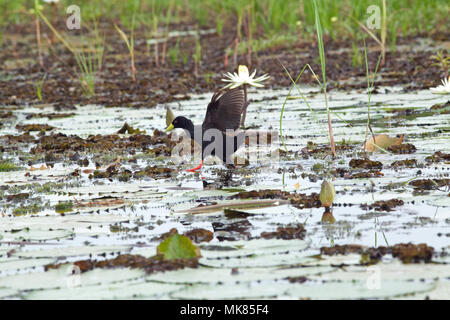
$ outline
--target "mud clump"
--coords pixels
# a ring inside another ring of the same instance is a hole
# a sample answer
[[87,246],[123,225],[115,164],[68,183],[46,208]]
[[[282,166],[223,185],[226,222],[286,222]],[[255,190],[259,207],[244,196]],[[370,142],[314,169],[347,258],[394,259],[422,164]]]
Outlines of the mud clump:
[[285,240],[300,239],[304,239],[306,231],[303,225],[301,224],[295,225],[297,226],[278,227],[276,231],[272,232],[263,232],[261,233],[261,237],[265,239],[281,239]]
[[384,174],[380,171],[368,171],[366,172],[362,172],[351,174],[349,178],[352,179],[356,179],[371,178],[375,178],[384,176]]
[[163,168],[155,166],[147,166],[144,170],[138,171],[133,173],[133,177],[136,178],[141,178],[145,176],[155,178],[167,178],[171,177],[172,173],[176,171],[175,169],[169,168]]
[[309,280],[308,279],[308,278],[304,276],[299,276],[297,277],[288,277],[284,279],[288,280],[291,283],[297,283],[301,284]]
[[24,144],[35,143],[36,139],[31,135],[27,132],[21,135],[5,135],[0,137],[0,140],[6,140],[7,142],[5,147],[13,149],[17,149],[17,144]]
[[[165,260],[162,255],[158,255],[148,258],[138,255],[124,254],[116,257],[117,258],[99,261],[93,260],[82,260],[72,263],[83,273],[96,268],[106,268],[104,269],[122,268],[143,269],[148,274],[159,272],[171,271],[186,268],[184,267],[196,268],[198,264],[198,258],[186,259],[177,259]],[[51,264],[45,266],[45,271],[52,269],[57,269],[64,264]]]
[[29,198],[30,194],[28,193],[17,193],[19,194],[15,194],[6,196],[7,203],[8,202],[14,201],[13,202],[25,200]]
[[0,112],[0,119],[6,119],[13,118],[14,116],[12,112],[13,111],[10,111],[6,112]]
[[351,179],[370,178],[375,178],[384,176],[384,175],[381,171],[375,170],[364,171],[362,172],[351,173],[351,171],[341,167],[342,168],[337,168],[331,172],[333,173],[332,174],[339,177],[347,179]]
[[337,245],[333,247],[322,247],[319,252],[323,255],[344,255],[354,253],[363,255],[362,256],[361,262],[371,264],[381,260],[384,255],[391,254],[395,258],[399,259],[404,263],[410,263],[431,262],[434,251],[434,248],[424,244],[420,244],[416,245],[411,243],[405,244],[402,243],[389,247],[380,246],[375,248],[369,248],[359,245],[354,244],[348,245]]
[[410,182],[409,181],[409,185],[410,185],[417,189],[430,190],[437,189],[444,186],[449,186],[450,184],[450,179],[418,179]]
[[447,107],[450,107],[450,100],[445,103],[440,104],[436,104],[431,107],[430,110],[436,110],[443,109]]
[[386,110],[387,112],[396,114],[397,115],[413,115],[411,114],[417,113],[414,109],[406,108],[396,108],[394,109]]
[[411,243],[406,244],[398,244],[392,247],[392,253],[393,257],[397,257],[404,263],[417,263],[422,261],[426,262],[430,262],[432,258],[434,252],[434,248],[429,246],[425,244],[421,244],[415,245]]
[[356,168],[373,169],[377,169],[381,170],[383,166],[381,162],[377,161],[373,161],[368,159],[351,159],[349,163],[349,166],[352,168]]
[[411,154],[416,152],[416,147],[412,144],[402,144],[398,145],[393,145],[387,148],[387,151],[389,151],[395,154]]
[[39,132],[46,131],[50,131],[56,128],[45,124],[34,124],[18,125],[20,124],[16,125],[16,129],[20,131],[30,132],[33,131],[41,131]]
[[406,159],[404,160],[394,161],[391,165],[392,168],[407,167],[409,168],[413,167],[417,167],[417,160],[415,159]]
[[183,234],[188,237],[191,241],[198,243],[203,242],[209,242],[213,239],[214,235],[211,231],[204,229],[193,229],[195,230],[188,231]]
[[[311,141],[308,141],[306,147],[301,150],[301,154],[305,157],[307,158],[310,156],[317,155],[321,155],[331,153],[331,149],[330,145],[326,144],[318,145]],[[335,145],[336,152],[342,152],[349,151],[354,149],[354,146],[346,144]]]
[[441,152],[442,151],[437,151],[431,156],[425,158],[425,161],[433,163],[435,163],[443,161],[450,161],[450,154]]
[[238,194],[231,197],[231,199],[247,199],[251,198],[256,199],[271,199],[290,200],[291,204],[299,208],[311,208],[315,207],[317,208],[321,206],[320,197],[318,193],[313,193],[309,195],[297,193],[291,193],[275,189],[269,189],[265,190],[261,190],[257,191],[256,190],[241,192]]
[[385,211],[389,212],[393,210],[395,207],[404,205],[404,201],[403,200],[395,199],[391,199],[389,200],[381,200],[377,201],[372,204],[368,205],[369,204],[362,204],[361,207],[362,208],[366,210],[370,210],[374,209],[377,211]]
[[246,240],[250,239],[251,234],[250,234],[249,230],[253,225],[246,219],[242,219],[242,220],[235,222],[230,223],[214,222],[212,224],[215,233],[221,234],[216,236],[219,241],[235,241],[239,239],[246,239]]
[[37,145],[31,149],[31,153],[36,154],[50,151],[54,153],[77,152],[86,151],[86,152],[119,151],[127,151],[131,154],[135,154],[136,150],[142,151],[146,151],[149,146],[157,144],[163,139],[161,136],[137,134],[126,137],[121,137],[117,134],[107,135],[90,135],[86,140],[75,135],[68,136],[59,132],[58,134],[43,136],[37,141]]
[[324,255],[330,255],[328,256],[339,255],[344,255],[354,253],[358,253],[358,254],[362,253],[365,249],[363,246],[354,244],[349,244],[351,245],[336,245],[332,247],[321,247],[320,249],[320,253]]
[[127,169],[120,170],[118,165],[110,165],[104,170],[96,170],[91,174],[89,175],[89,179],[109,179],[116,178],[120,181],[129,181],[132,177],[137,179],[141,179],[145,177],[150,177],[156,179],[169,178],[175,170],[170,168],[162,168],[154,166],[147,166],[145,169],[133,172]]
[[26,119],[41,118],[48,118],[49,120],[56,119],[66,118],[68,117],[75,116],[75,113],[35,113],[31,114],[26,115]]
[[164,145],[162,145],[151,149],[146,152],[149,154],[151,154],[157,156],[163,155],[164,156],[170,156],[172,151],[172,149]]

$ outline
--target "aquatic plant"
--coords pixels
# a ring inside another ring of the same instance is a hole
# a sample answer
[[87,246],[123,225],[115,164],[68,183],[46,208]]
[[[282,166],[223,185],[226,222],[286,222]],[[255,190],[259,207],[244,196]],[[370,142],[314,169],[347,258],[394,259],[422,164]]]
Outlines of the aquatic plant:
[[130,39],[116,24],[114,25],[116,29],[126,44],[129,51],[130,59],[131,72],[133,81],[136,82],[136,70],[134,60],[135,60],[134,49],[134,37],[135,19],[135,15],[133,15],[132,20]]
[[319,81],[325,97],[325,101],[328,119],[329,136],[331,149],[332,158],[336,157],[336,154],[334,138],[331,120],[330,109],[329,109],[327,93],[326,70],[325,56],[324,49],[323,36],[323,32],[320,20],[319,13],[316,0],[314,0],[315,20],[316,27],[320,61],[321,65],[322,75],[322,82]]
[[78,50],[71,46],[64,38],[54,27],[48,20],[46,16],[40,11],[37,11],[40,17],[55,35],[63,44],[74,56],[78,66],[80,72],[78,75],[80,79],[80,83],[83,89],[87,95],[91,96],[95,94],[95,84],[97,79],[97,75],[99,68],[99,64],[102,60],[103,54],[103,49],[99,50],[94,48],[94,44],[90,41],[89,41],[87,50]]
[[43,78],[40,80],[36,81],[36,85],[35,83],[36,88],[36,92],[39,100],[41,101],[43,100],[42,95],[42,90],[47,74],[44,74]]
[[0,161],[0,172],[5,172],[12,171],[20,169],[21,168],[17,166],[13,163],[8,161]]
[[40,27],[39,18],[39,13],[41,9],[42,11],[42,7],[43,6],[39,5],[38,0],[35,0],[34,5],[34,9],[31,10],[35,17],[34,19],[36,31],[36,37],[37,41],[38,53],[39,63],[42,69],[44,67],[42,54],[41,43]]
[[430,88],[430,91],[435,94],[441,94],[443,95],[450,94],[450,77],[447,79],[445,78],[441,80],[442,83],[443,84],[433,88]]
[[380,38],[363,24],[355,18],[353,18],[364,31],[369,35],[380,45],[381,57],[381,66],[384,66],[385,62],[386,49],[387,27],[387,21],[386,4],[386,0],[382,0],[382,11],[381,24],[381,28],[380,32],[381,32]]
[[[374,73],[371,77],[369,71],[368,63],[367,50],[365,39],[364,40],[364,48],[365,68],[367,84],[367,93],[368,97],[367,112],[367,119],[365,135],[364,140],[365,142],[367,139],[369,129],[372,134],[374,143],[373,145],[377,147],[376,142],[374,133],[370,123],[370,112],[371,100],[371,96],[373,89],[375,79],[380,63],[383,58],[382,54],[380,54]],[[380,149],[385,151],[387,151],[382,148],[378,147]]]
[[450,56],[444,56],[444,52],[443,50],[439,50],[436,54],[437,55],[432,55],[430,58],[437,62],[432,64],[432,66],[436,66],[441,67],[444,73],[444,78],[445,78],[449,77],[448,70],[449,72],[450,62]]

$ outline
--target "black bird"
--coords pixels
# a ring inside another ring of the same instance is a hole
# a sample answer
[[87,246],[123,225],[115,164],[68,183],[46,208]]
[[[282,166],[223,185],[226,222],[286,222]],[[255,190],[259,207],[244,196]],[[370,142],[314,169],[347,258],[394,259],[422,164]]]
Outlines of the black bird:
[[181,128],[187,131],[192,139],[193,139],[202,146],[202,159],[200,165],[187,171],[193,172],[200,169],[203,163],[203,159],[210,155],[216,156],[226,163],[232,163],[231,156],[244,142],[245,136],[243,132],[238,133],[234,132],[240,127],[241,115],[244,108],[244,93],[240,88],[236,88],[223,93],[219,91],[214,93],[210,102],[208,105],[204,121],[202,125],[194,125],[192,121],[186,117],[180,116],[176,117],[172,122],[164,131],[169,131],[175,128]]

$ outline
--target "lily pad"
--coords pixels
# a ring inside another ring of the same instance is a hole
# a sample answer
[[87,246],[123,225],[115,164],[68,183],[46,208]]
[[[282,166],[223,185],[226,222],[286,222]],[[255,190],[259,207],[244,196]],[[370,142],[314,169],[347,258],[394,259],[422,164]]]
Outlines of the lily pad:
[[137,283],[128,283],[124,286],[123,284],[102,285],[93,287],[80,287],[53,289],[41,290],[36,290],[23,294],[24,299],[40,300],[42,299],[49,300],[57,300],[61,299],[68,300],[113,299],[155,299],[160,298],[170,293],[178,290],[182,288],[182,286],[171,284],[164,284],[152,282],[141,282]]
[[169,260],[174,259],[191,259],[200,256],[200,251],[192,242],[188,237],[178,234],[174,234],[162,242],[157,248],[157,253],[163,255],[165,259]]

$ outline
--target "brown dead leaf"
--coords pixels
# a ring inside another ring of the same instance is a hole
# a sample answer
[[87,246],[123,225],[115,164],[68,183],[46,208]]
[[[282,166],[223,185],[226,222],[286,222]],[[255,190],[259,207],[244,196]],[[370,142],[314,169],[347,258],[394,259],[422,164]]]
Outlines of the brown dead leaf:
[[389,148],[390,146],[403,144],[402,143],[402,142],[404,138],[404,134],[403,134],[399,137],[389,137],[389,136],[385,134],[381,134],[371,138],[367,141],[366,142],[364,146],[364,149],[370,152],[374,152],[380,149],[375,146],[385,149]]
[[123,204],[125,203],[123,199],[108,199],[96,200],[88,202],[81,202],[76,199],[75,200],[75,207],[94,207],[111,206]]
[[43,170],[47,170],[50,168],[48,167],[43,164],[44,165],[42,165],[38,168],[36,168],[32,166],[30,166],[30,168],[26,171],[32,171],[30,172],[34,171]]

